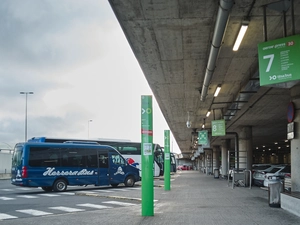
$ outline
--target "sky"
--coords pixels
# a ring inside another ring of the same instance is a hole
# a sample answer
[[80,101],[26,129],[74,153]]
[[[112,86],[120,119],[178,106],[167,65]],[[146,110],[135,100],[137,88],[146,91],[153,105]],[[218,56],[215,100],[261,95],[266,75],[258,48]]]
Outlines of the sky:
[[[13,147],[16,143],[25,141],[26,95],[21,95],[20,92],[35,92],[27,97],[27,139],[34,137],[72,138],[85,139],[90,138],[125,139],[133,141],[141,141],[141,95],[153,95],[153,142],[164,146],[164,131],[169,129],[150,88],[117,20],[107,0],[0,0],[0,100],[1,104],[0,117],[0,148]],[[181,153],[171,132],[171,152]]]

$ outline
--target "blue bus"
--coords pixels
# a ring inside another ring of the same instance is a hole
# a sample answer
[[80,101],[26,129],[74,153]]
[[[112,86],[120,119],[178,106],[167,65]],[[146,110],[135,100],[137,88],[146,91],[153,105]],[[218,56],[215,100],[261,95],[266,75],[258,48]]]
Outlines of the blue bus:
[[12,158],[11,183],[16,186],[33,187],[40,187],[45,191],[51,191],[62,192],[66,190],[68,185],[75,185],[80,186],[93,185],[97,186],[110,185],[115,187],[122,183],[126,186],[131,187],[137,182],[141,180],[139,175],[139,171],[136,167],[129,165],[121,154],[117,150],[110,146],[101,145],[93,143],[47,143],[28,142],[16,144]]
[[[95,142],[101,145],[106,145],[111,146],[120,152],[121,155],[131,164],[135,166],[141,170],[141,142],[133,142],[126,140],[121,140],[99,139],[91,139],[87,140],[79,139],[57,138],[45,137],[34,137],[30,139],[29,138],[28,142],[39,142],[58,143],[62,143],[70,141],[79,142]],[[164,173],[164,155],[163,148],[158,144],[153,144],[154,163],[153,167],[154,171],[154,177],[162,176]]]

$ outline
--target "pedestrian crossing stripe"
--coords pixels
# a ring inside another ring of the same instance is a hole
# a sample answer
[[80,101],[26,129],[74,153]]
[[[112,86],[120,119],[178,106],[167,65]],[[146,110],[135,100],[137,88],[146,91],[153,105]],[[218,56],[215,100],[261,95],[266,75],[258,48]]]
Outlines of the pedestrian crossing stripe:
[[115,191],[105,190],[94,190],[98,192],[102,192],[109,193],[113,192]]
[[61,192],[60,195],[75,195],[75,193],[73,192]]
[[15,200],[15,198],[4,197],[0,197],[1,200]]
[[17,197],[25,198],[30,199],[39,198],[37,196],[27,195],[18,195]]
[[114,191],[119,191],[128,192],[130,190],[124,189],[110,189]]
[[27,209],[25,210],[17,210],[15,211],[19,212],[32,215],[35,216],[41,216],[54,214],[52,213],[46,212],[38,210],[31,209]]
[[9,214],[0,213],[0,222],[1,220],[10,219],[14,219],[19,217],[9,215]]
[[8,191],[13,191],[13,189],[1,189],[1,191],[5,191],[10,192]]
[[124,206],[134,206],[138,204],[130,203],[123,202],[113,201],[107,201],[102,203],[111,204],[112,204]]
[[41,196],[52,197],[56,197],[61,195],[55,194],[37,194]]
[[112,207],[101,205],[86,203],[84,204],[77,204],[77,206],[86,207],[95,208],[99,209],[112,208]]
[[67,212],[76,212],[85,211],[84,209],[72,208],[70,207],[59,206],[55,207],[49,207],[49,209],[59,210]]

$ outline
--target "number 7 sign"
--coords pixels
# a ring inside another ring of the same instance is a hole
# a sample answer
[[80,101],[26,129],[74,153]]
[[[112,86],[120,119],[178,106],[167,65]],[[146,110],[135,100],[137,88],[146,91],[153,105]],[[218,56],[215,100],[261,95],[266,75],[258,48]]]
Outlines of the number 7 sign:
[[261,86],[274,84],[292,81],[300,79],[300,63],[298,63],[300,55],[300,35],[296,35],[287,37],[258,44],[259,73],[260,75],[260,84]]

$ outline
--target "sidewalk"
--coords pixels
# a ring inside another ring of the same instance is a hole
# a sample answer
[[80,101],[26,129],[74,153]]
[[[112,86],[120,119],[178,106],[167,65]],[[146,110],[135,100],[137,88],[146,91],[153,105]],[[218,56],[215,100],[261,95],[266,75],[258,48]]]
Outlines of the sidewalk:
[[[280,208],[273,208],[268,205],[268,191],[255,186],[251,189],[242,187],[236,187],[233,189],[227,186],[227,180],[217,179],[210,175],[208,176],[198,171],[180,171],[171,176],[171,191],[165,191],[163,185],[164,181],[160,179],[155,179],[154,198],[156,200],[154,204],[154,216],[142,216],[140,200],[141,196],[140,191],[123,191],[119,193],[121,197],[132,203],[136,203],[136,205],[128,207],[121,207],[113,209],[98,210],[76,213],[51,216],[24,218],[13,220],[0,221],[4,225],[10,225],[21,224],[25,225],[40,224],[46,225],[67,224],[80,224],[97,225],[101,224],[112,225],[118,224],[129,225],[190,225],[198,224],[205,225],[300,225],[300,218]],[[119,196],[111,196],[112,193],[101,194],[101,197],[113,198],[110,201]],[[98,198],[92,195],[91,198]]]
[[[171,191],[165,191],[163,186],[165,182],[161,179],[155,179],[154,184],[154,197],[155,201],[154,216],[144,217],[141,216],[141,211],[139,208],[139,214],[136,213],[137,209],[123,213],[119,213],[121,218],[127,218],[123,224],[144,224],[151,225],[155,224],[178,225],[186,224],[221,225],[300,225],[300,218],[280,208],[273,208],[268,205],[268,191],[255,186],[250,189],[247,187],[236,187],[233,189],[228,186],[227,180],[221,179],[215,179],[210,175],[208,176],[198,171],[180,171],[171,176]],[[128,200],[137,201],[141,198],[140,193],[130,192],[122,192],[122,198],[127,198]],[[112,198],[118,198],[118,196],[109,196],[109,194],[101,194],[101,197],[106,196]],[[108,224],[119,224],[118,219],[114,219],[114,223],[110,223],[107,219]]]

